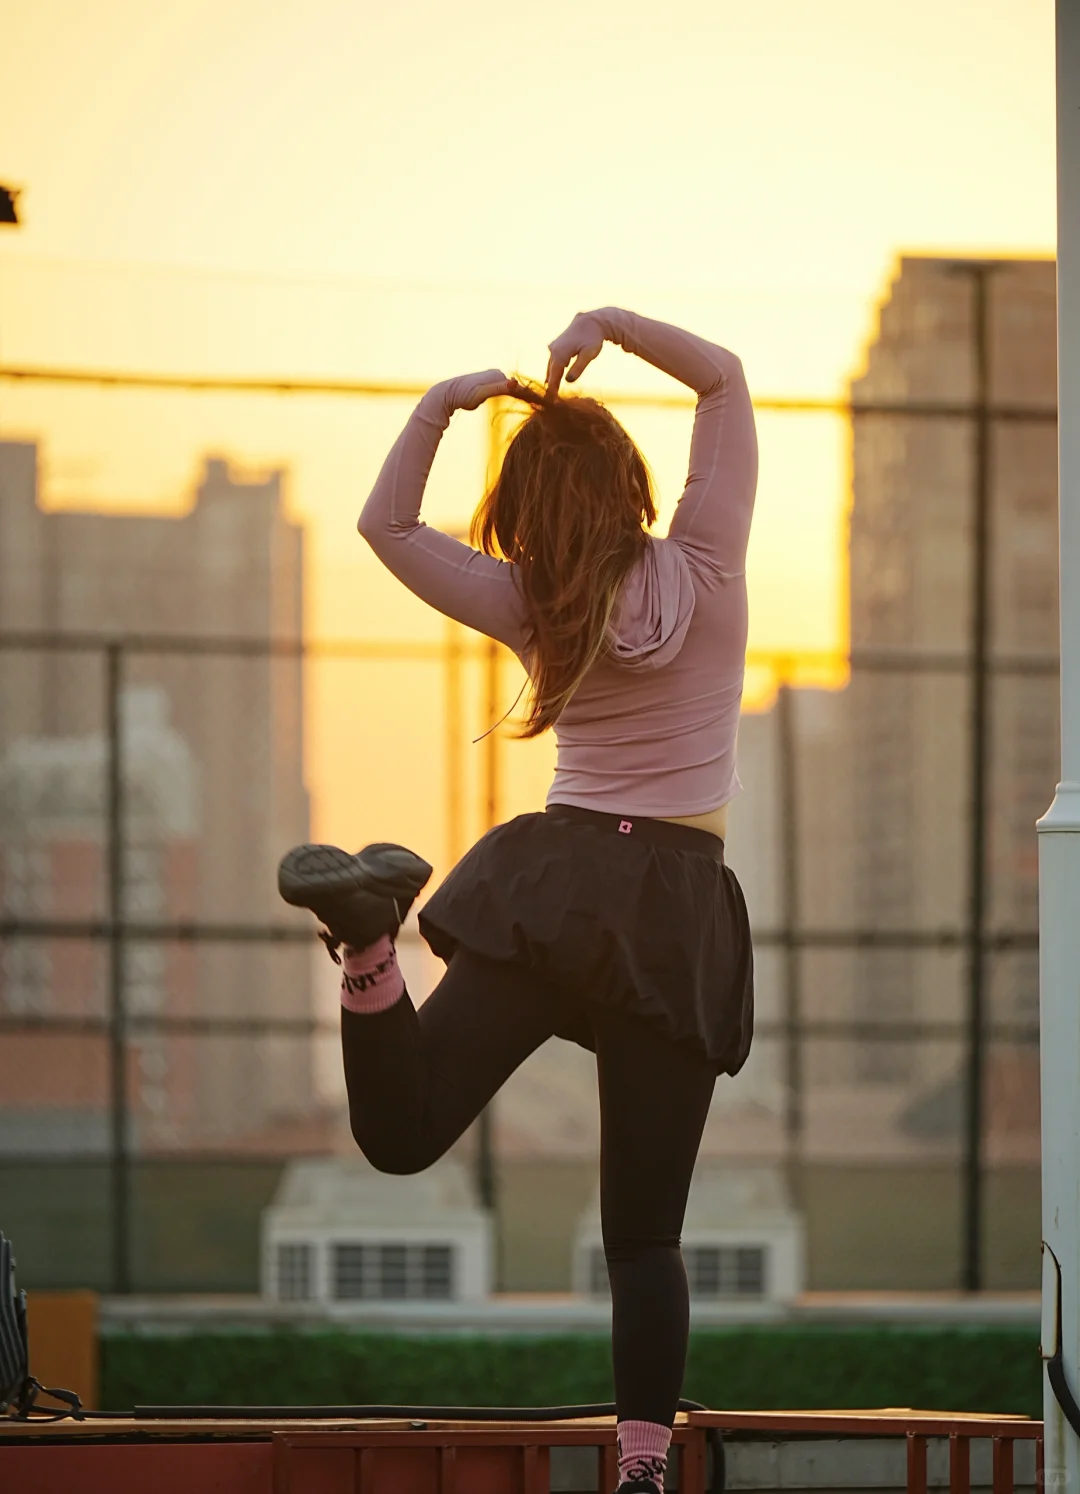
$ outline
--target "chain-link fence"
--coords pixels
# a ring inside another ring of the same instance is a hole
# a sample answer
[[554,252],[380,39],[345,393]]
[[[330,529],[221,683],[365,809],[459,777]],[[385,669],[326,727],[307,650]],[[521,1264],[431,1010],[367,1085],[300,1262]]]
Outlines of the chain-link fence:
[[[455,627],[403,641],[377,625],[365,641],[313,642],[306,629],[300,530],[283,516],[278,480],[239,481],[223,460],[209,463],[194,508],[170,519],[44,511],[37,497],[33,443],[0,443],[4,599],[0,604],[0,1203],[31,1284],[88,1284],[114,1290],[255,1290],[258,1223],[287,1159],[349,1147],[336,1033],[334,973],[308,923],[276,902],[273,869],[286,846],[316,834],[350,844],[386,838],[412,844],[444,871],[487,825],[542,803],[553,745],[489,733],[523,682],[509,654]],[[996,376],[992,347],[1012,303],[993,303],[989,270],[969,267],[950,293],[962,297],[968,365],[946,396],[862,385],[852,401],[760,400],[763,457],[806,417],[848,427],[852,460],[851,651],[752,651],[728,850],[750,904],[757,960],[758,1028],[747,1069],[719,1086],[702,1153],[714,1162],[765,1162],[782,1170],[806,1223],[811,1287],[1020,1286],[1037,1281],[1038,1039],[1035,819],[1052,798],[1057,759],[1052,409],[1034,375],[1014,394]],[[589,1055],[554,1043],[523,1067],[464,1146],[501,1221],[504,1286],[566,1285],[535,1240],[558,1255],[593,1184],[598,1124]],[[440,972],[409,923],[401,948],[410,989],[422,999]],[[403,602],[373,570],[362,575],[367,617],[392,619]],[[686,420],[687,401],[623,400],[631,417]],[[941,502],[932,515],[909,496],[918,488]]]

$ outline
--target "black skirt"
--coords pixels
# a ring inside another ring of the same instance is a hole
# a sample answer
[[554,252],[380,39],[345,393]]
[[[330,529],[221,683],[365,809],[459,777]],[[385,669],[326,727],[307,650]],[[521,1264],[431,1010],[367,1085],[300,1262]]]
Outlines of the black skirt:
[[753,973],[750,931],[742,890],[723,858],[723,841],[707,832],[654,819],[632,819],[554,804],[545,812],[524,814],[488,832],[449,874],[419,914],[420,931],[436,955],[448,961],[460,946],[495,960],[518,962],[541,974],[558,994],[564,1017],[557,1034],[594,1050],[590,1013],[593,1002],[638,1014],[675,1041],[693,1044],[723,1073],[735,1074],[745,1062],[752,1041]]

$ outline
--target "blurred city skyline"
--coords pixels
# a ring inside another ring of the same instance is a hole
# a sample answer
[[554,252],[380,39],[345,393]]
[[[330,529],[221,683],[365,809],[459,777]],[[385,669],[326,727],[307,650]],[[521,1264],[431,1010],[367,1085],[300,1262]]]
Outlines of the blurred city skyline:
[[[0,237],[0,366],[424,383],[492,363],[539,377],[547,343],[581,306],[613,302],[685,324],[737,351],[756,396],[970,399],[977,317],[941,261],[976,255],[1027,261],[991,310],[992,397],[1012,388],[1046,406],[1053,379],[1053,12],[1048,0],[797,3],[553,4],[540,13],[409,0],[395,7],[191,0],[159,13],[128,0],[45,0],[13,24],[0,115],[0,179],[22,189],[22,226]],[[131,1035],[132,1111],[163,1148],[313,1145],[314,1095],[340,1101],[340,1065],[327,1032],[271,1030],[278,1007],[305,1022],[310,989],[257,921],[280,917],[271,875],[277,850],[299,835],[312,789],[312,834],[350,844],[386,836],[446,862],[496,815],[540,807],[554,754],[551,737],[501,750],[496,795],[478,734],[519,685],[509,661],[494,695],[480,659],[327,658],[157,659],[136,649],[121,659],[12,649],[7,662],[11,791],[21,829],[6,871],[8,1017],[46,1015],[53,1044],[79,1002],[105,1025],[110,989],[99,934],[85,987],[52,981],[67,955],[44,924],[74,910],[52,774],[58,763],[84,792],[79,856],[96,856],[95,910],[119,887],[137,914],[244,923],[185,975],[171,935],[129,941],[110,967],[119,1006],[181,1023]],[[746,793],[732,810],[731,861],[745,878],[758,942],[761,1028],[753,1062],[717,1103],[705,1154],[806,1161],[815,1284],[863,1282],[879,1255],[840,1245],[821,1220],[868,1219],[898,1192],[884,1167],[872,1202],[860,1164],[883,1159],[952,1200],[959,1149],[961,950],[975,940],[961,909],[969,763],[964,669],[943,665],[940,679],[856,676],[849,691],[787,691],[744,725]],[[8,628],[442,641],[447,625],[388,576],[354,533],[355,517],[412,401],[91,388],[0,380],[0,508],[5,509]],[[761,481],[749,562],[752,650],[967,649],[973,468],[967,422],[760,411]],[[990,1281],[1026,1284],[1035,1211],[1033,816],[1053,789],[1053,439],[1048,408],[1037,430],[994,432],[992,482],[998,536],[993,641],[1031,649],[1040,678],[998,680],[989,851],[993,948],[984,1163],[1002,1183]],[[507,1176],[543,1142],[587,1174],[596,1139],[588,1056],[562,1048],[522,1070],[498,1111]],[[192,812],[177,846],[139,841],[138,796],[178,743],[200,769],[207,805],[197,888]],[[461,530],[483,489],[489,426],[483,414],[455,419],[434,470],[424,517]],[[657,475],[663,533],[685,473],[691,409],[619,405]],[[953,1279],[952,1204],[900,1225],[890,1271],[910,1283]],[[589,371],[587,389],[672,395],[678,388],[616,349]],[[45,1112],[11,1119],[8,1159],[66,1140],[49,1093]],[[81,1037],[103,1061],[85,1072],[93,1121],[124,1135],[105,1094],[104,1026]],[[264,1113],[232,1078],[233,1018],[262,1033],[249,1071]],[[131,794],[107,829],[101,768],[110,740]],[[334,969],[322,959],[311,983],[310,1012],[335,1015]],[[220,1090],[221,1112],[184,1110],[196,1072]],[[747,706],[760,711],[778,680],[749,672]],[[434,966],[409,939],[410,984],[422,991]],[[848,1214],[824,1203],[844,1168]],[[268,537],[282,530],[296,564],[280,564]],[[261,860],[246,876],[233,862],[258,840]],[[109,872],[109,833],[130,864]],[[294,607],[270,605],[283,580]],[[29,1188],[26,1218],[46,1217]],[[926,1255],[908,1276],[913,1238]],[[238,522],[253,503],[266,524]]]
[[[548,342],[582,303],[617,302],[689,325],[739,352],[756,394],[841,396],[871,337],[900,252],[1048,254],[1054,241],[1052,6],[1015,0],[868,7],[835,0],[812,12],[790,0],[753,7],[685,3],[658,20],[645,5],[552,6],[537,18],[481,3],[453,15],[427,0],[375,11],[330,0],[257,12],[248,0],[191,1],[159,14],[122,0],[102,0],[90,12],[65,0],[45,0],[11,26],[7,85],[0,103],[1,176],[24,189],[21,227],[0,240],[0,360],[3,364],[407,380],[423,383],[493,362],[539,376]],[[40,442],[46,507],[179,512],[190,504],[203,455],[222,454],[255,472],[285,468],[288,511],[308,528],[308,630],[316,636],[430,635],[440,624],[382,573],[352,531],[357,511],[410,403],[124,393],[0,385],[0,432]],[[762,480],[750,556],[751,648],[845,648],[847,437],[842,420],[762,416]],[[481,494],[485,432],[481,416],[456,420],[434,471],[427,517],[460,528]],[[665,523],[684,476],[690,414],[619,410],[655,468]],[[611,351],[586,376],[594,388],[671,391],[670,381]],[[578,113],[549,118],[550,80],[582,101]]]

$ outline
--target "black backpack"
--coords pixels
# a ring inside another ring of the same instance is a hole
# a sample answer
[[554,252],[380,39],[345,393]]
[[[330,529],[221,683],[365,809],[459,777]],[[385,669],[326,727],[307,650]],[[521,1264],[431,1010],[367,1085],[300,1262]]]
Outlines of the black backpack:
[[[10,1241],[0,1231],[0,1414],[19,1420],[41,1419],[58,1420],[70,1416],[83,1420],[81,1400],[74,1392],[53,1388],[47,1389],[29,1374],[29,1353],[25,1291],[17,1290],[15,1280],[15,1259]],[[45,1395],[62,1403],[67,1409],[54,1410],[35,1405],[38,1395]]]

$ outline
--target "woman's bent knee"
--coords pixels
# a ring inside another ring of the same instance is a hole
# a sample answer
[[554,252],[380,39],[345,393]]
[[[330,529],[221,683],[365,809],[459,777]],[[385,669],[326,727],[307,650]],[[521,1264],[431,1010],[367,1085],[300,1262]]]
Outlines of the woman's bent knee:
[[420,1172],[429,1164],[429,1160],[422,1156],[418,1148],[402,1142],[399,1138],[381,1139],[375,1140],[357,1132],[354,1127],[353,1135],[359,1149],[374,1169],[384,1174],[405,1176]]
[[365,1133],[363,1129],[354,1125],[352,1129],[354,1139],[359,1149],[373,1168],[383,1174],[402,1176],[414,1175],[427,1169],[437,1158],[436,1154],[420,1141],[401,1135],[374,1137]]

